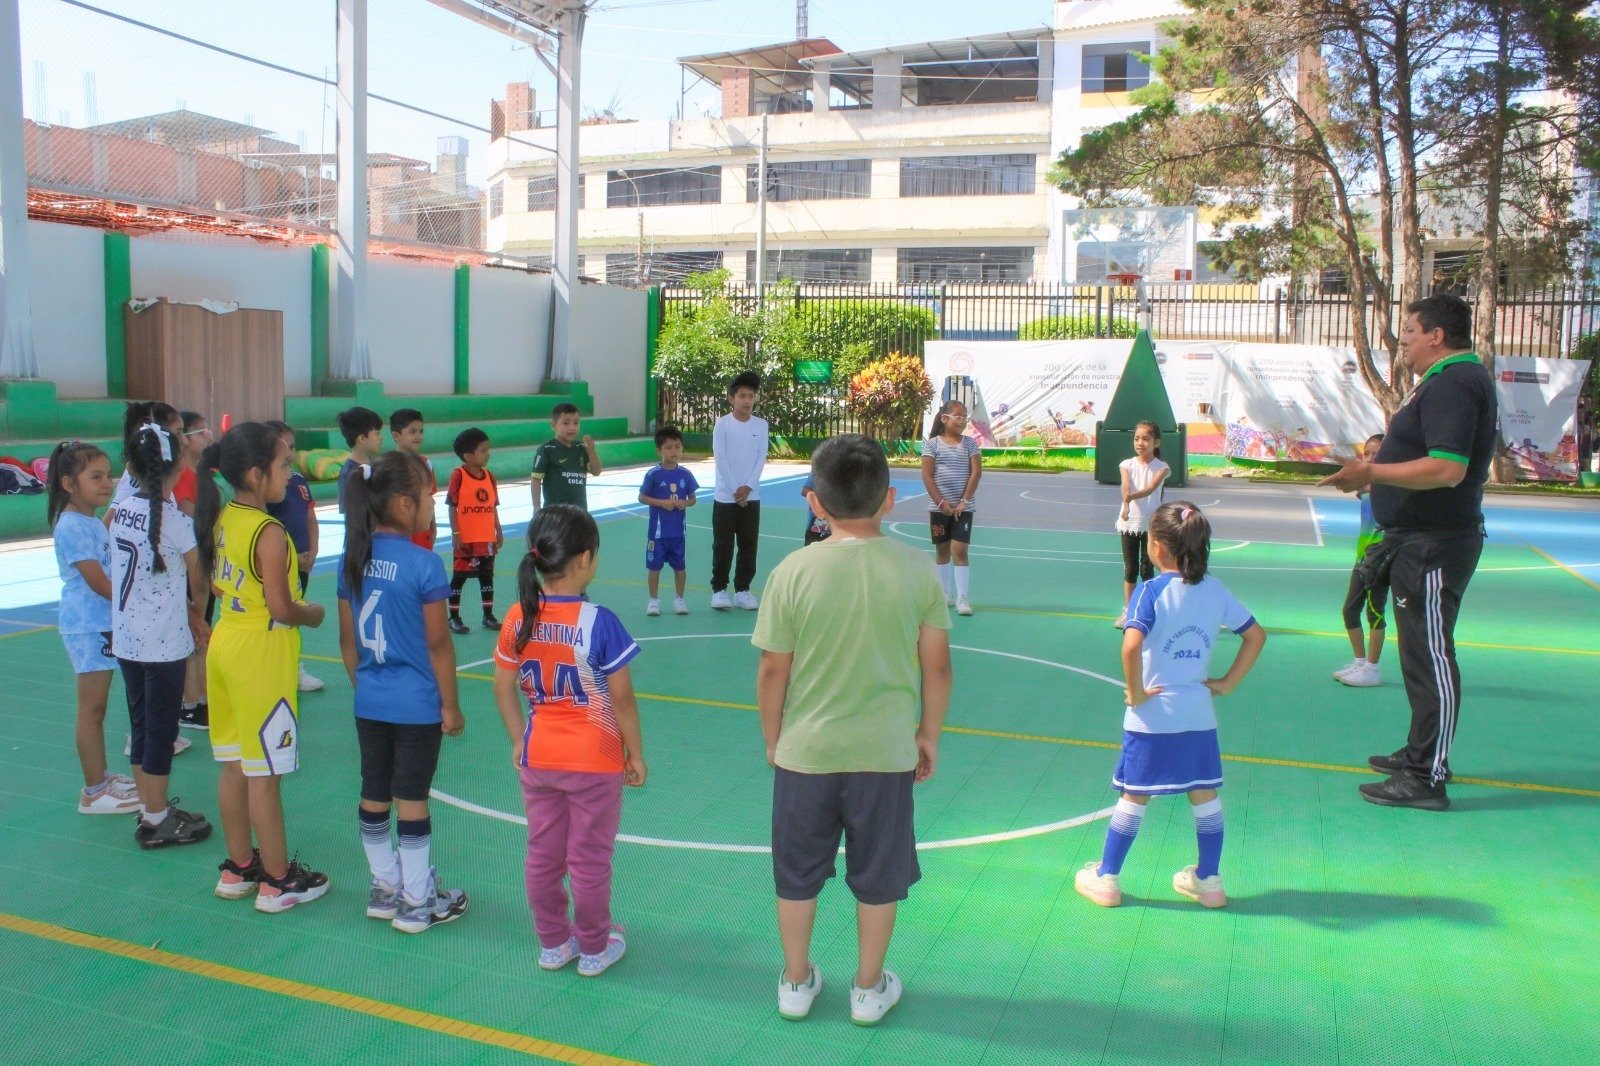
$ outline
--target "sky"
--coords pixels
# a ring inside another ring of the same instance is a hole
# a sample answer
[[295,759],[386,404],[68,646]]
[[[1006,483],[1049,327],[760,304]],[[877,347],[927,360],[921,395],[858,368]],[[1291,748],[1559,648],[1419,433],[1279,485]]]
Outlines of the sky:
[[[109,122],[183,107],[263,127],[309,151],[334,151],[333,93],[325,86],[227,57],[111,19],[62,0],[20,0],[24,105],[28,118],[76,126],[89,125],[92,94],[94,122]],[[795,0],[601,0],[591,16],[584,42],[582,104],[586,111],[612,110],[622,118],[661,119],[677,115],[681,57],[794,39]],[[532,81],[538,110],[554,110],[555,81],[528,47],[420,0],[369,0],[369,90],[484,127],[491,99],[503,97],[507,82]],[[302,71],[334,76],[336,0],[88,0],[93,6],[172,29],[191,37]],[[810,32],[853,50],[1049,25],[1053,0],[824,0],[810,0]],[[465,136],[470,142],[469,175],[481,184],[485,134],[373,101],[369,106],[369,149],[433,160],[440,136]],[[699,115],[701,103],[718,101],[717,91],[702,83],[688,93],[686,114]]]

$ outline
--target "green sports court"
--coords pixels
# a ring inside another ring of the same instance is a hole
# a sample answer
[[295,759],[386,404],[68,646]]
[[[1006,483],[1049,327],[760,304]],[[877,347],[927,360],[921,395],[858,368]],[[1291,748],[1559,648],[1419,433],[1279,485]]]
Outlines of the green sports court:
[[[54,574],[47,541],[4,548],[0,657],[10,693],[0,714],[0,1028],[7,1062],[586,1063],[1571,1063],[1600,1061],[1594,840],[1600,827],[1600,736],[1593,723],[1600,560],[1593,503],[1491,495],[1489,540],[1456,630],[1465,691],[1447,813],[1373,807],[1357,797],[1368,754],[1394,749],[1409,718],[1391,642],[1380,689],[1343,688],[1329,674],[1350,657],[1338,617],[1356,533],[1356,504],[1327,491],[1203,478],[1168,494],[1197,502],[1216,526],[1212,568],[1269,630],[1266,654],[1239,692],[1218,702],[1225,773],[1227,909],[1208,912],[1171,891],[1171,873],[1194,860],[1193,822],[1181,797],[1154,801],[1123,873],[1124,906],[1101,911],[1072,891],[1072,872],[1100,853],[1121,726],[1115,491],[1082,475],[986,474],[972,549],[974,617],[952,619],[956,684],[937,774],[917,792],[923,878],[902,908],[888,963],[905,981],[905,1000],[874,1030],[850,1025],[845,992],[855,964],[854,909],[841,879],[824,892],[813,949],[827,984],[809,1020],[783,1022],[773,1000],[780,963],[766,844],[771,785],[755,713],[754,615],[708,610],[709,507],[689,512],[690,616],[644,617],[643,517],[625,503],[640,473],[621,469],[598,479],[621,500],[603,515],[601,575],[589,595],[616,610],[645,651],[633,664],[651,778],[626,798],[612,909],[629,939],[628,957],[596,980],[540,971],[523,884],[519,791],[490,693],[492,635],[457,638],[466,734],[447,743],[435,784],[434,851],[442,880],[471,894],[465,918],[415,937],[362,917],[368,875],[355,824],[359,763],[334,623],[305,634],[305,649],[328,688],[301,698],[303,768],[284,788],[291,847],[332,877],[325,899],[274,917],[210,894],[222,843],[143,853],[131,841],[133,819],[77,815],[72,678],[40,583]],[[764,491],[760,573],[801,545],[800,467],[770,465]],[[201,733],[175,765],[171,785],[185,807],[214,815],[216,771]],[[890,534],[926,549],[925,498],[912,471],[898,471]],[[114,767],[126,713],[118,680],[106,729]],[[499,604],[511,603],[515,556],[500,562]],[[331,603],[331,559],[322,561],[312,597]]]

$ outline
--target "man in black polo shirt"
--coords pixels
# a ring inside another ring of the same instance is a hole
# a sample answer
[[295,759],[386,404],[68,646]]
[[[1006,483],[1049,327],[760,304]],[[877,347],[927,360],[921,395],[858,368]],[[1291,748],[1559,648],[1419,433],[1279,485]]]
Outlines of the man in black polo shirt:
[[1408,743],[1390,755],[1374,755],[1367,760],[1374,769],[1390,775],[1385,781],[1359,786],[1363,798],[1376,804],[1435,810],[1447,808],[1448,756],[1459,714],[1460,684],[1453,634],[1462,596],[1475,570],[1484,540],[1482,497],[1497,439],[1497,405],[1493,381],[1471,349],[1471,309],[1453,295],[1437,295],[1409,304],[1401,342],[1420,379],[1391,419],[1382,445],[1373,461],[1356,461],[1319,483],[1351,492],[1370,486],[1373,514],[1393,551],[1389,574],[1404,682],[1412,713]]

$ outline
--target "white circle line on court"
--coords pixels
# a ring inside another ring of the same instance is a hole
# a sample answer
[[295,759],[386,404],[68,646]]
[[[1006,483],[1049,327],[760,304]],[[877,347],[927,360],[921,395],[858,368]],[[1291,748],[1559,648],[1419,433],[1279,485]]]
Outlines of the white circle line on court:
[[[1059,821],[1031,827],[945,840],[922,842],[916,846],[919,851],[997,843],[1043,835],[1082,826],[1111,816],[1116,808],[1112,806]],[[631,844],[674,849],[746,854],[771,854],[770,846],[675,840],[619,833],[617,840]],[[952,649],[1029,662],[1080,674],[1120,687],[1123,682],[1093,671],[1050,660],[1013,653],[960,645],[951,645]],[[526,817],[483,806],[432,788],[430,798],[462,810],[512,824],[527,826]],[[746,633],[694,634],[635,638],[640,641],[677,639],[749,637]]]
[[[1110,508],[1119,507],[1120,503],[1078,501],[1072,500],[1058,500],[1034,496],[1029,490],[1019,493],[1020,498],[1027,499],[1031,501],[1073,507],[1089,507]],[[1201,507],[1209,507],[1220,506],[1222,501],[1219,499],[1197,505]]]

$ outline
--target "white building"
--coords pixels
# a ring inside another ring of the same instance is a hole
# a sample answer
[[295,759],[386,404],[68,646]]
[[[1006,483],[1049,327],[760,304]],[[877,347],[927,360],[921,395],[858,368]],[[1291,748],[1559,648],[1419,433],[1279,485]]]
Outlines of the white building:
[[[736,279],[754,280],[763,128],[767,147],[766,276],[812,281],[947,282],[1099,281],[1123,270],[1162,280],[1205,279],[1194,212],[1137,218],[1081,217],[1046,180],[1052,162],[1089,130],[1133,112],[1129,94],[1149,81],[1144,56],[1161,46],[1159,25],[1185,11],[1176,0],[1058,0],[1051,26],[847,54],[823,38],[682,59],[684,71],[721,89],[721,115],[673,120],[591,123],[580,130],[579,246],[584,274],[620,283],[669,283],[692,271],[726,267]],[[548,260],[554,231],[554,129],[539,126],[529,86],[515,84],[491,109],[487,247],[511,256]]]

